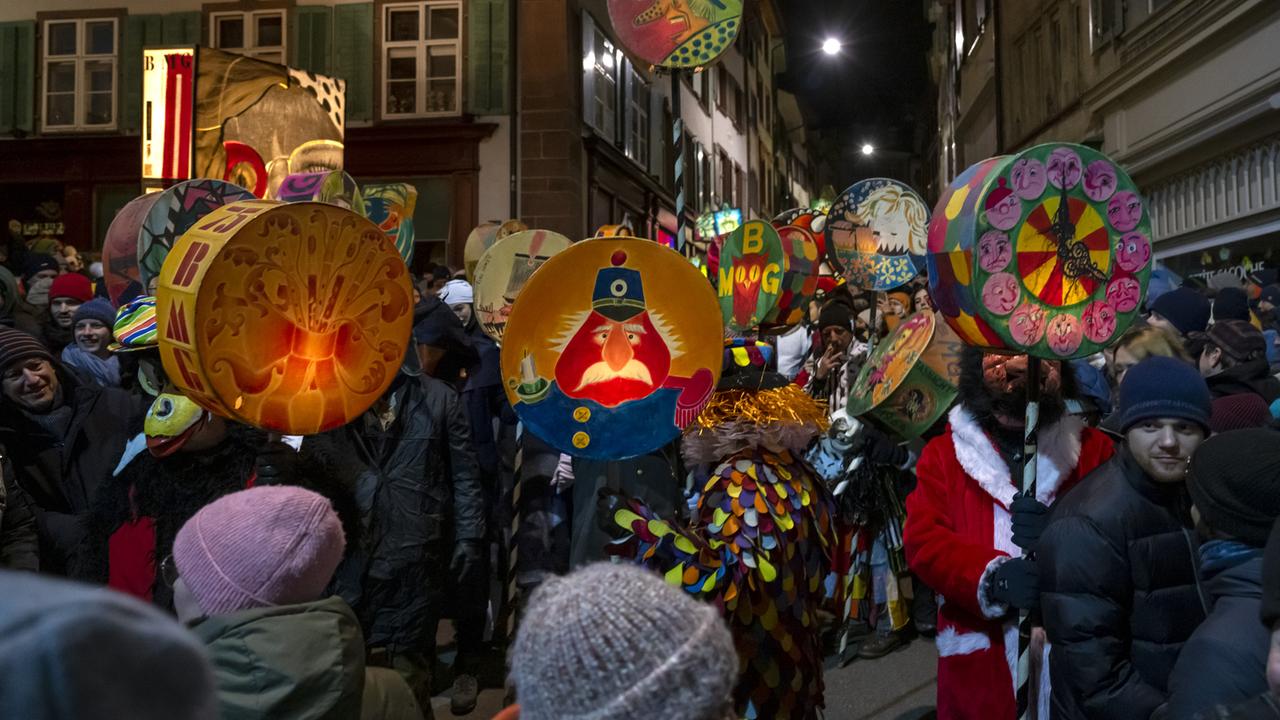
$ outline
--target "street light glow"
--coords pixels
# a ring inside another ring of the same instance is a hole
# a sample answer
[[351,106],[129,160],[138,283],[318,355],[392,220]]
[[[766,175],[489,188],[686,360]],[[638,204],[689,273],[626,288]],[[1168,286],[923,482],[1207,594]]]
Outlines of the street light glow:
[[864,156],[871,156],[874,152],[874,146],[868,143],[864,143],[860,148],[861,152]]
[[829,56],[835,56],[841,51],[842,47],[841,41],[835,38],[827,38],[822,45],[822,51]]

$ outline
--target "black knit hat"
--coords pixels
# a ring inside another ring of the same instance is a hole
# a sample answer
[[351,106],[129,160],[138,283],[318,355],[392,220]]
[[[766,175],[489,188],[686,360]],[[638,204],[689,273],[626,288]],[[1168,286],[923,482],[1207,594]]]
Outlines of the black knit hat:
[[853,311],[845,302],[832,301],[822,308],[819,317],[818,328],[820,332],[828,327],[838,326],[848,330],[852,330]]
[[1214,436],[1200,446],[1191,459],[1188,486],[1191,497],[1203,521],[1209,528],[1229,535],[1255,547],[1263,547],[1274,523],[1280,515],[1280,484],[1276,480],[1280,475],[1280,431],[1259,428],[1233,431]]
[[1220,289],[1213,300],[1213,318],[1215,322],[1221,322],[1227,320],[1249,321],[1250,317],[1248,296],[1243,289],[1231,287]]
[[20,362],[24,362],[33,358],[41,358],[52,362],[53,357],[46,347],[38,340],[29,334],[21,331],[8,328],[0,327],[0,373],[2,373],[14,364]]
[[1207,385],[1196,369],[1181,360],[1162,356],[1153,356],[1140,362],[1126,373],[1119,390],[1118,418],[1122,431],[1126,432],[1141,421],[1160,418],[1174,418],[1196,423],[1208,432],[1210,428],[1211,398]]
[[1268,302],[1274,305],[1280,305],[1280,285],[1271,284],[1261,288],[1259,300]]

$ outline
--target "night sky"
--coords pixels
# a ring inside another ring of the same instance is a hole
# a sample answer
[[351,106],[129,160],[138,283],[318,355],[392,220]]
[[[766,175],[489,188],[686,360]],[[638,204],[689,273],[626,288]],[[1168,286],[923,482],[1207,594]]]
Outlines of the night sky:
[[[780,0],[786,24],[788,71],[781,79],[782,87],[797,94],[810,128],[821,129],[839,138],[841,156],[856,161],[854,154],[862,142],[870,142],[878,149],[912,152],[916,124],[928,120],[923,115],[929,110],[927,57],[932,37],[923,0]],[[821,42],[828,36],[839,38],[845,45],[840,55],[831,58],[820,51]],[[837,175],[849,173],[849,169],[837,169]]]

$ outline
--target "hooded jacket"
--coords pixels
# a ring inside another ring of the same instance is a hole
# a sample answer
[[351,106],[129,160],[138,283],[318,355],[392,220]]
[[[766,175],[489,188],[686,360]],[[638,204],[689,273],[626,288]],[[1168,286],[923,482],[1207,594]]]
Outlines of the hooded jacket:
[[50,572],[65,573],[72,555],[83,537],[79,516],[88,511],[97,489],[110,478],[129,437],[129,429],[139,424],[143,410],[137,398],[120,389],[96,387],[83,381],[55,360],[53,365],[59,381],[64,404],[72,410],[65,432],[58,434],[51,432],[11,403],[0,403],[0,445],[9,450],[17,480],[34,504],[41,544],[42,567]]
[[250,609],[228,615],[206,618],[193,624],[191,631],[205,644],[213,667],[222,720],[353,720],[360,717],[365,678],[365,658],[360,628],[350,608],[338,597],[309,603]]
[[1183,483],[1159,484],[1148,478],[1125,447],[1116,456],[1086,478],[1054,507],[1038,547],[1042,615],[1047,637],[1053,647],[1050,657],[1053,717],[1060,720],[1146,718],[1168,698],[1170,673],[1181,647],[1206,615],[1208,601],[1199,588],[1196,543],[1190,531],[1189,500]]
[[1225,369],[1221,372],[1205,379],[1213,398],[1242,393],[1256,393],[1269,405],[1280,398],[1280,381],[1270,374],[1270,366],[1264,357],[1255,360],[1247,361]]
[[443,382],[428,376],[402,373],[386,396],[394,404],[394,420],[384,430],[376,406],[344,427],[305,442],[328,445],[327,454],[344,462],[343,473],[354,476],[359,518],[359,548],[339,567],[335,580],[338,593],[356,609],[370,646],[395,650],[413,648],[427,629],[425,623],[434,598],[428,592],[440,589],[456,541],[484,539],[486,530],[484,498],[467,422],[457,393]]
[[1218,705],[1233,706],[1267,691],[1266,666],[1270,643],[1268,630],[1259,620],[1262,590],[1262,560],[1260,548],[1246,552],[1221,564],[1207,565],[1201,571],[1205,590],[1214,598],[1213,611],[1185,643],[1170,678],[1169,719],[1187,720]]

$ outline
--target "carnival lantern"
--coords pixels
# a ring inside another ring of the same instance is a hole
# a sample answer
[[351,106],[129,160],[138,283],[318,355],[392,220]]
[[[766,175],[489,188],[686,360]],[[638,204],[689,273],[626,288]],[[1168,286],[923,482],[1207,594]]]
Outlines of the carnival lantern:
[[529,230],[528,225],[517,219],[511,219],[503,222],[491,221],[481,224],[472,230],[464,246],[464,267],[467,280],[474,284],[475,280],[475,269],[482,255],[498,241],[518,232]]
[[497,342],[501,343],[507,320],[520,293],[534,273],[552,256],[570,247],[571,241],[565,236],[545,230],[529,230],[512,234],[497,242],[482,255],[475,268],[474,298],[473,305],[478,322],[482,330]]
[[133,199],[118,211],[108,228],[104,239],[102,255],[103,269],[108,296],[113,304],[119,306],[123,304],[132,284],[137,294],[144,294],[138,264],[138,246],[141,227],[152,207],[159,198],[159,193],[148,193]]
[[782,333],[802,322],[808,311],[809,304],[817,292],[821,268],[822,251],[814,232],[799,224],[779,226],[775,221],[774,227],[781,241],[785,268],[782,278],[779,299],[773,310],[762,320],[761,331],[768,333]]
[[407,268],[393,244],[373,223],[349,210],[317,202],[290,203],[256,200],[231,203],[210,214],[180,238],[162,268],[157,304],[161,357],[167,374],[185,395],[210,412],[273,432],[291,435],[315,434],[343,425],[367,410],[388,388],[404,360],[412,323],[413,296]]
[[651,241],[634,238],[600,238],[580,242],[552,256],[527,282],[515,302],[503,334],[501,373],[508,399],[527,428],[557,450],[579,457],[609,460],[638,456],[665,446],[693,421],[710,397],[720,373],[723,328],[715,295],[704,277],[678,253]]
[[275,199],[287,202],[321,202],[337,206],[364,215],[366,211],[360,189],[352,177],[342,170],[323,170],[325,171],[298,173],[286,176],[274,193]]
[[1051,359],[1086,357],[1105,348],[1137,318],[1151,271],[1152,258],[1150,218],[1129,176],[1104,155],[1085,146],[1054,143],[979,163],[958,176],[938,203],[929,231],[930,292],[947,321],[966,342],[988,350],[1031,355]]
[[648,64],[673,68],[692,68],[710,63],[730,46],[740,30],[743,7],[743,0],[697,0],[687,3],[653,3],[630,0],[609,0],[608,7],[611,20],[622,44]]
[[396,247],[406,264],[411,266],[415,248],[415,234],[414,215],[418,193],[415,187],[407,183],[379,183],[365,185],[361,190],[361,195],[364,205],[364,215],[376,224],[387,236]]
[[874,178],[857,182],[841,193],[832,206],[824,227],[828,260],[837,272],[844,276],[851,286],[866,290],[887,291],[907,283],[917,275],[922,265],[927,243],[928,210],[920,196],[908,186],[898,181],[881,178]]
[[727,327],[737,333],[755,332],[764,318],[772,314],[780,299],[782,277],[786,264],[782,243],[777,231],[767,222],[757,220],[744,223],[726,237],[719,253],[716,285],[722,317]]

